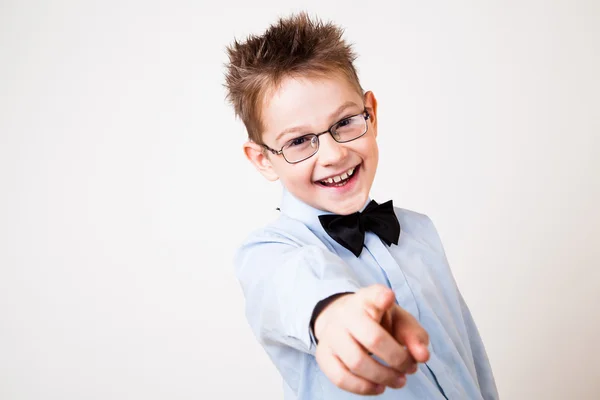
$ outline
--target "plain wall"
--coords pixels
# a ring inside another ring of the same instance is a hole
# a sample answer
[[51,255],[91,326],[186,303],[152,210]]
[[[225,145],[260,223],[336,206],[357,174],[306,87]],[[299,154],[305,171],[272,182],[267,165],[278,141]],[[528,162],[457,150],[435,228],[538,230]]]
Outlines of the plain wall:
[[245,161],[241,148],[246,132],[224,100],[225,45],[261,31],[277,18],[302,9],[342,24],[360,56],[357,63],[363,86],[379,99],[380,163],[372,197],[430,215],[438,228],[456,278],[482,333],[502,399],[598,399],[600,390],[600,210],[600,1],[585,1],[407,2],[261,1],[209,2],[199,1],[4,1],[0,5],[0,398],[6,400],[282,398],[280,377],[251,333],[244,315],[242,294],[233,272],[233,254],[243,237],[275,216],[281,185],[268,183]]

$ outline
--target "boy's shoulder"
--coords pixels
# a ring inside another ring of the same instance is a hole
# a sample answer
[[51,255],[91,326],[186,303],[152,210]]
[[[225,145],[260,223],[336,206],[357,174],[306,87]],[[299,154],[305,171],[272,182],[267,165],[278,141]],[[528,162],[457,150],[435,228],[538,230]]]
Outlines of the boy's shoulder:
[[426,214],[412,210],[395,206],[394,205],[394,210],[400,224],[402,231],[408,231],[413,232],[419,230],[426,229],[430,229],[433,225],[431,218]]
[[418,212],[401,208],[395,206],[394,209],[400,225],[401,231],[407,236],[415,240],[440,253],[444,253],[444,250],[440,236],[432,220],[428,215]]
[[254,229],[247,235],[242,245],[254,244],[262,242],[271,243],[279,243],[300,246],[304,245],[311,236],[314,236],[314,233],[309,226],[302,221],[292,218],[282,212],[277,211],[277,215],[274,215],[273,218],[262,226]]

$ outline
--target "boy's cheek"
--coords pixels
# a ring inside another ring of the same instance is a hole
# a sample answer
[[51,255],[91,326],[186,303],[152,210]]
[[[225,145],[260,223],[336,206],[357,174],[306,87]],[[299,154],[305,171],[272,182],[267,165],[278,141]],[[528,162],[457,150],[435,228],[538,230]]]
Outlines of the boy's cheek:
[[289,168],[285,171],[282,171],[282,176],[285,176],[285,179],[289,184],[297,186],[302,185],[302,186],[307,185],[312,185],[312,173],[308,170],[299,164],[295,164],[295,168]]

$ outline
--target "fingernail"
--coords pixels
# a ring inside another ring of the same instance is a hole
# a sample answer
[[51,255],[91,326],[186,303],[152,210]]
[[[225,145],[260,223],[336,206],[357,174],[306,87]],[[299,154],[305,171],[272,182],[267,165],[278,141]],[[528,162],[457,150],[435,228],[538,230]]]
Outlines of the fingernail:
[[396,385],[399,386],[403,386],[406,382],[406,377],[402,375],[403,376],[399,376],[396,380]]
[[383,392],[385,389],[385,385],[379,384],[375,387],[376,392]]

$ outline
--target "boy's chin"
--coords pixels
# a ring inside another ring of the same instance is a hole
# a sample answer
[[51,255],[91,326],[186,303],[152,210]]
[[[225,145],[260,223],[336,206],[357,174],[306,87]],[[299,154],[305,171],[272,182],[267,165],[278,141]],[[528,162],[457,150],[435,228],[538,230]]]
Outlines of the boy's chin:
[[347,199],[339,200],[332,202],[331,200],[322,202],[326,204],[324,204],[319,208],[335,214],[342,215],[346,215],[354,213],[361,210],[364,206],[369,196],[363,195],[359,195],[357,194]]

